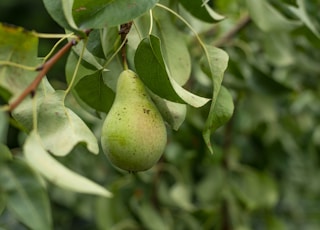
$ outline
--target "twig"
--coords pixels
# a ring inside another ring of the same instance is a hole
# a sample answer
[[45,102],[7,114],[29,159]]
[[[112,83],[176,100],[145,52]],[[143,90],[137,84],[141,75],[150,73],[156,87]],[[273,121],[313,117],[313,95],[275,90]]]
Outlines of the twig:
[[250,18],[249,14],[246,14],[240,19],[234,27],[218,40],[216,42],[215,41],[213,45],[219,47],[225,44],[231,40],[237,33],[245,27],[251,22],[251,18]]
[[12,111],[25,99],[27,95],[31,94],[33,96],[38,86],[43,78],[46,74],[57,61],[74,45],[77,43],[76,40],[71,40],[55,54],[55,55],[42,65],[35,70],[40,71],[36,77],[30,85],[20,94],[18,98],[13,101],[9,106],[8,111]]

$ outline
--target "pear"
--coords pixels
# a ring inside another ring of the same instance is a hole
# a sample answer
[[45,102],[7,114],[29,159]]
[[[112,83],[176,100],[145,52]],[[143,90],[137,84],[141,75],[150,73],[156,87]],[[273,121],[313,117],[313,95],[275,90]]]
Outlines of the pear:
[[142,82],[134,72],[130,70],[124,70],[119,76],[117,84],[115,100],[103,124],[101,138],[102,149],[113,164],[119,168],[132,172],[143,171],[149,169],[158,162],[165,148],[167,140],[166,127],[160,113],[150,98]]

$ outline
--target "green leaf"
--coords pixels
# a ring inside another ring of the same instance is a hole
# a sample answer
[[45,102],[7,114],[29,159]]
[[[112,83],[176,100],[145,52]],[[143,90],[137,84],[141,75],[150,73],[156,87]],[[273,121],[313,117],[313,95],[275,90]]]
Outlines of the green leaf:
[[161,49],[160,39],[156,36],[150,35],[149,37],[142,40],[137,48],[134,60],[137,73],[146,86],[154,93],[161,97],[174,102],[183,103],[185,102],[195,107],[200,107],[209,101],[209,99],[197,96],[188,91],[183,88],[172,78],[164,61]]
[[165,62],[167,65],[173,79],[178,82],[179,85],[183,85],[187,82],[190,77],[191,73],[191,60],[186,41],[186,36],[179,32],[170,19],[170,15],[166,12],[161,9],[156,8],[153,12],[154,19],[156,27],[157,28],[156,33],[159,37],[161,41],[161,46]]
[[209,60],[203,61],[202,59],[203,67],[204,71],[212,78],[213,82],[213,93],[211,105],[209,114],[207,119],[205,125],[203,132],[203,137],[209,150],[213,152],[210,139],[211,132],[215,131],[219,127],[225,123],[231,116],[233,111],[233,105],[232,98],[226,90],[222,90],[221,96],[220,100],[219,98],[221,84],[223,79],[224,73],[227,67],[229,57],[227,53],[220,49],[212,46],[206,46],[206,51],[208,55]]
[[52,225],[50,206],[49,200],[46,192],[37,174],[29,168],[29,166],[23,161],[19,159],[15,159],[0,167],[0,180],[1,188],[7,193],[7,206],[15,215],[19,220],[31,229],[40,230],[52,229],[51,225]]
[[43,0],[44,5],[46,9],[52,18],[62,27],[68,30],[74,31],[75,32],[79,32],[78,26],[75,24],[72,13],[72,7],[74,3],[74,0],[57,0],[53,1],[49,0]]
[[9,120],[7,116],[8,115],[4,113],[6,112],[0,111],[0,143],[5,143],[7,138],[7,134],[9,125],[9,121],[7,120]]
[[[4,61],[11,62],[31,67],[35,67],[39,64],[39,60],[37,58],[38,39],[33,32],[27,31],[21,27],[17,27],[5,25],[0,23],[0,61]],[[15,67],[8,66],[0,64],[0,87],[6,90],[12,94],[12,95],[16,95],[23,91],[27,85],[31,83],[35,77],[37,73],[34,71],[30,71]]]
[[272,207],[277,203],[279,197],[278,192],[275,181],[271,177],[265,173],[261,173],[254,170],[248,167],[246,168],[242,168],[238,171],[233,173],[231,179],[231,183],[233,191],[240,201],[244,203],[250,210],[261,208],[265,208]]
[[7,197],[6,199],[5,192],[1,190],[0,193],[0,215],[1,217],[2,213],[6,207]]
[[298,7],[290,6],[289,9],[298,17],[299,17],[306,26],[320,39],[320,32],[318,28],[316,26],[311,19],[312,14],[308,12],[307,11],[307,6],[305,1],[301,0],[297,0],[297,3]]
[[[79,143],[85,143],[89,151],[90,151],[96,155],[99,151],[97,140],[91,131],[86,125],[84,121],[80,118],[71,110],[64,105],[64,100],[65,92],[63,91],[47,92],[45,95],[41,95],[40,90],[37,95],[37,118],[38,126],[37,124],[38,131],[45,149],[58,156],[63,156],[67,154]],[[14,118],[30,130],[32,129],[32,100],[26,100],[16,108],[13,113]]]
[[179,0],[179,1],[187,11],[191,13],[192,15],[201,20],[210,23],[219,21],[224,19],[225,17],[217,13],[207,4],[208,0],[207,1],[203,0],[191,0],[193,1],[187,0]]
[[1,164],[1,163],[7,161],[12,160],[12,155],[8,147],[5,145],[1,143],[0,144],[0,166]]
[[296,28],[301,25],[300,21],[296,20],[290,20],[284,16],[271,5],[269,4],[267,0],[261,0],[257,1],[247,0],[247,5],[249,12],[249,13],[253,20],[257,25],[260,29],[266,32],[273,31],[289,31]]
[[174,130],[178,130],[181,125],[182,124],[186,117],[187,110],[187,106],[185,104],[175,103],[161,98],[154,94],[151,94],[151,96],[156,105],[160,112],[163,118]]
[[154,7],[158,0],[139,0],[139,2],[132,0],[75,0],[73,6],[73,15],[76,22],[81,28],[101,28],[105,27],[116,26],[130,21],[136,18],[145,13],[149,10]]
[[61,164],[50,155],[44,148],[41,141],[39,134],[34,131],[32,131],[29,135],[23,147],[24,154],[29,164],[51,182],[56,185],[61,187],[75,192],[93,194],[108,197],[112,195],[111,193],[101,186],[88,179],[81,176],[70,170]]
[[76,86],[75,89],[77,92],[79,96],[83,101],[96,110],[100,111],[105,112],[107,113],[111,107],[115,96],[114,92],[108,87],[106,85],[103,80],[101,71],[97,71],[91,75],[88,75],[82,78]]

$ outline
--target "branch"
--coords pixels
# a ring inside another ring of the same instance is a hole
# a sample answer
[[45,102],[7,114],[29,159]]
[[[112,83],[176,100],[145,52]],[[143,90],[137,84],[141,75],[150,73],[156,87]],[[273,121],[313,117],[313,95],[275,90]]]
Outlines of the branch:
[[26,89],[20,94],[18,98],[13,101],[9,106],[9,110],[10,112],[14,110],[26,97],[28,94],[34,95],[35,92],[42,79],[43,79],[46,74],[57,61],[74,45],[77,43],[75,40],[71,40],[63,47],[51,58],[41,66],[35,70],[40,71],[36,77]]
[[128,69],[128,65],[126,55],[126,50],[127,34],[129,33],[133,22],[131,20],[130,22],[123,24],[120,27],[119,33],[121,37],[121,42],[124,43],[124,44],[121,49],[121,53],[124,66],[124,69]]
[[222,46],[228,42],[234,37],[235,37],[238,32],[248,25],[251,21],[251,19],[249,15],[247,14],[240,19],[234,27],[213,44],[213,45],[218,47]]

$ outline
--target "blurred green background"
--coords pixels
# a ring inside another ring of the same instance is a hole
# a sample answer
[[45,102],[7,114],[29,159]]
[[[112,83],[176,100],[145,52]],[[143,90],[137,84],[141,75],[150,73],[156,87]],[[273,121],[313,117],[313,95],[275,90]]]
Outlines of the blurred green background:
[[[155,169],[134,175],[120,173],[112,168],[103,154],[95,156],[86,153],[86,149],[80,146],[61,161],[74,170],[103,184],[115,194],[115,198],[109,200],[86,195],[75,194],[52,186],[49,187],[55,229],[242,229],[320,229],[320,160],[319,156],[320,144],[320,86],[319,82],[320,72],[320,39],[306,26],[301,26],[296,29],[271,32],[266,32],[260,29],[255,22],[250,22],[229,40],[219,44],[231,56],[223,84],[232,92],[235,105],[234,117],[213,135],[215,155],[210,155],[203,142],[201,129],[208,113],[208,105],[199,110],[188,108],[187,119],[178,131],[169,131],[169,143],[163,158]],[[62,29],[49,17],[41,0],[0,0],[0,21],[45,33],[64,33]],[[229,18],[218,25],[209,25],[200,31],[202,37],[209,43],[220,38],[238,23],[247,10],[245,1],[213,1],[213,7]],[[64,65],[66,56],[49,72],[48,77],[55,87],[65,87]],[[9,229],[27,229],[11,216],[9,212],[4,211],[0,217],[0,228]],[[307,1],[307,10],[316,28],[320,29],[319,1]],[[10,148],[19,148],[21,144],[19,138],[22,133],[10,125],[6,142]],[[211,95],[211,87],[207,80],[199,76],[194,76],[198,81],[192,86],[203,94]],[[40,39],[39,56],[45,56],[57,40]],[[270,1],[273,6],[289,18],[294,17],[282,7],[280,1]],[[88,119],[88,124],[95,128],[102,123],[93,119]],[[295,1],[283,1],[293,5]]]

